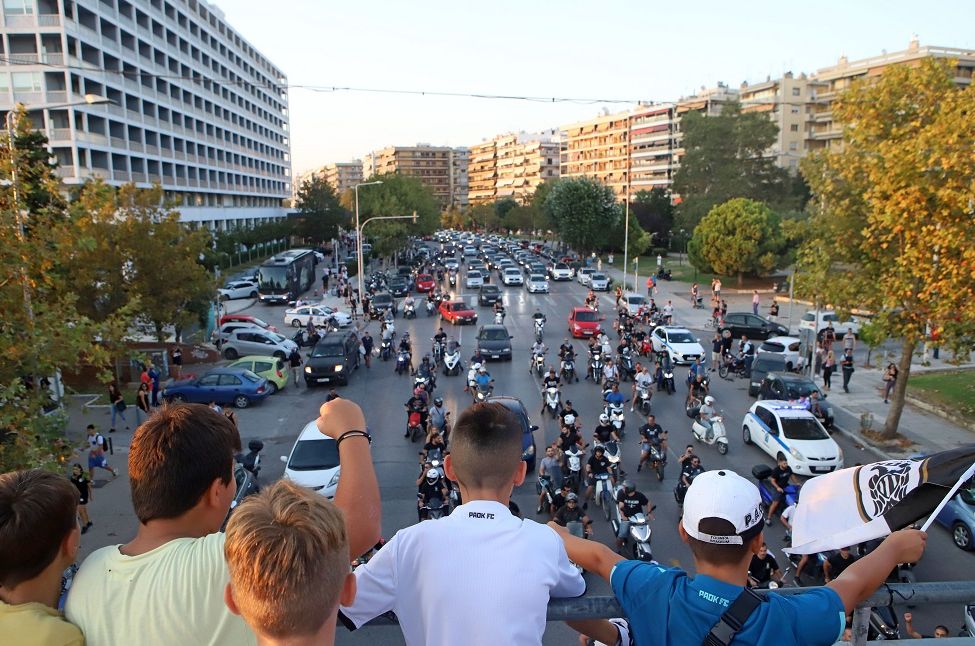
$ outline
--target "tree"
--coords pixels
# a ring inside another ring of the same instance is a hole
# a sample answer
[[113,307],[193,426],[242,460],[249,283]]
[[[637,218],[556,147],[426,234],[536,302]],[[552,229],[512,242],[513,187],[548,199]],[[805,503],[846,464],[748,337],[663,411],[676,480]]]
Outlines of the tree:
[[591,178],[582,178],[562,179],[553,185],[544,202],[544,210],[550,218],[563,241],[580,252],[585,254],[604,247],[613,228],[617,226],[620,216],[620,206],[612,189]]
[[440,225],[440,204],[430,188],[423,184],[418,178],[399,174],[386,174],[371,177],[369,181],[383,181],[381,185],[370,186],[359,192],[360,222],[374,216],[401,215],[411,215],[416,212],[418,221],[414,224],[411,220],[380,221],[371,223],[362,234],[372,240],[374,252],[378,257],[390,255],[405,247],[410,236],[433,234]]
[[441,227],[451,229],[464,229],[469,222],[469,218],[459,209],[455,207],[450,207],[441,214]]
[[473,206],[469,211],[469,215],[475,230],[490,231],[495,232],[500,229],[500,220],[494,207],[493,203],[484,203]]
[[883,434],[893,438],[899,424],[914,351],[926,338],[928,329],[940,329],[944,346],[967,333],[975,326],[975,209],[975,155],[971,154],[975,133],[975,88],[955,86],[955,61],[927,59],[915,66],[899,65],[886,67],[882,75],[856,82],[833,102],[833,117],[844,125],[843,145],[809,157],[801,169],[815,196],[816,206],[811,228],[814,234],[801,250],[802,286],[843,312],[858,307],[875,313],[875,319],[887,337],[900,339],[899,372]]
[[739,286],[745,273],[768,273],[779,266],[785,246],[785,238],[782,233],[780,219],[765,204],[744,198],[735,198],[712,208],[695,230],[688,246],[689,257],[693,265],[702,271],[728,275],[737,274]]
[[764,154],[776,141],[779,127],[762,112],[742,112],[738,104],[730,103],[725,105],[720,115],[708,116],[698,112],[690,112],[683,116],[681,124],[685,153],[674,179],[673,190],[681,196],[678,225],[691,231],[714,206],[736,197],[744,197],[765,202],[777,209],[797,207],[800,200],[793,192],[795,188],[786,170],[776,167],[773,158]]
[[[625,217],[621,217],[609,236],[608,245],[609,248],[622,253],[624,247],[624,243],[627,243],[628,250],[627,255],[631,261],[644,253],[649,246],[651,241],[651,235],[644,230],[631,212],[631,216],[629,220],[629,234],[627,239],[624,234]],[[628,268],[624,268],[624,273],[627,269]]]
[[670,233],[674,226],[674,209],[670,192],[664,188],[655,188],[650,191],[640,191],[635,194],[630,206],[630,212],[631,218],[635,216],[641,228],[648,233],[657,246],[666,246],[666,242],[670,237]]
[[323,243],[336,237],[340,226],[348,226],[351,214],[342,205],[332,186],[326,182],[322,176],[314,174],[299,185],[295,206],[300,215],[295,231],[297,235],[310,239],[316,243]]
[[536,222],[541,220],[535,208],[530,206],[517,206],[509,210],[504,218],[503,224],[504,228],[514,231],[520,230],[524,232],[533,232],[536,228]]
[[860,325],[858,339],[867,346],[868,350],[863,367],[871,367],[870,361],[871,361],[872,352],[883,344],[887,339],[886,332],[883,325],[877,319],[872,319]]
[[507,196],[495,201],[493,205],[496,214],[499,220],[503,222],[508,213],[513,209],[519,206],[518,202],[513,197]]

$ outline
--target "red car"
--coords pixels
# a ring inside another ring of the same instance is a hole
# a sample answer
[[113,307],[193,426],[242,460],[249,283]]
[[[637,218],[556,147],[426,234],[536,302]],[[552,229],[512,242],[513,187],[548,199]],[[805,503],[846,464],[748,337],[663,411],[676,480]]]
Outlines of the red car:
[[217,327],[218,327],[228,322],[238,322],[249,323],[254,325],[274,332],[278,331],[276,327],[254,316],[241,314],[228,314],[220,317]]
[[599,313],[587,307],[575,307],[571,312],[568,319],[568,329],[573,338],[584,338],[591,337],[600,333],[600,321],[603,320]]
[[435,281],[433,276],[429,274],[419,274],[416,278],[415,282],[417,291],[425,293],[433,291],[435,287]]
[[477,320],[477,314],[465,301],[458,299],[459,300],[443,301],[439,307],[439,311],[442,318],[455,325],[462,324],[476,324]]

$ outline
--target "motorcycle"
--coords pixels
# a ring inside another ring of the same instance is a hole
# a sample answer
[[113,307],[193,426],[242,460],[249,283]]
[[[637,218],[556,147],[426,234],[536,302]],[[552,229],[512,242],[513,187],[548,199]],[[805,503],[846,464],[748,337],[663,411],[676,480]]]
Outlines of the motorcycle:
[[668,281],[672,280],[672,271],[668,269],[666,270],[661,266],[656,273],[657,277]]
[[663,377],[661,383],[661,390],[666,391],[670,395],[675,393],[676,389],[673,368],[669,367],[663,370]]
[[569,486],[572,492],[578,493],[581,479],[583,451],[576,445],[574,445],[564,452],[566,461],[567,472],[565,477],[565,481]]
[[494,324],[498,325],[502,325],[504,320],[504,316],[505,316],[504,312],[498,311],[494,313]]
[[403,310],[403,315],[404,319],[415,319],[416,317],[415,305],[411,303],[412,304],[405,304]]
[[718,369],[719,376],[724,379],[729,379],[729,375],[735,375],[741,377],[746,377],[748,372],[744,360],[736,357],[729,353],[725,353],[724,358]]
[[649,461],[651,469],[654,471],[659,482],[663,480],[666,464],[666,455],[659,443],[650,443],[649,450]]
[[542,494],[544,491],[546,503],[542,506],[544,511],[548,511],[552,507],[554,496],[554,487],[551,478],[546,475],[540,475],[538,478],[536,490],[538,494]]
[[678,477],[678,482],[674,490],[675,501],[677,502],[680,514],[682,515],[683,505],[689,485],[693,483],[694,478],[705,471],[701,468],[698,472],[688,476],[689,484],[685,484],[682,477]]
[[421,387],[428,392],[426,393],[432,394],[434,389],[433,380],[429,375],[417,372],[414,376],[414,382],[413,387],[414,391],[417,387]]
[[450,287],[455,287],[457,283],[457,275],[455,271],[451,271],[448,277],[448,283]]
[[388,361],[391,357],[392,349],[390,340],[382,340],[380,347],[380,358],[384,361]]
[[[635,513],[624,521],[618,506],[614,506],[615,511],[611,523],[614,535],[619,535],[619,531],[623,522],[629,522],[629,528],[626,539],[627,542],[632,541],[632,553],[635,560],[652,561],[652,550],[650,542],[651,530],[647,516],[642,513]],[[616,486],[617,497],[622,490],[622,486]],[[650,512],[652,513],[656,506],[652,506]]]
[[715,416],[711,418],[711,427],[710,429],[699,421],[696,415],[691,429],[694,439],[709,445],[716,445],[719,454],[724,455],[728,452],[729,445],[724,425],[722,416]]
[[537,353],[533,355],[533,361],[536,373],[539,378],[543,377],[545,373],[545,362],[544,353]]
[[574,361],[570,359],[563,359],[560,366],[561,374],[566,383],[568,383],[574,379],[577,383],[579,380],[575,370]]
[[606,458],[609,462],[609,472],[614,479],[618,481],[621,477],[625,476],[621,468],[621,450],[618,442],[611,440],[602,444]]
[[559,388],[552,386],[545,390],[545,409],[549,410],[553,419],[555,419],[562,408]]
[[[769,479],[772,474],[772,468],[764,464],[760,464],[753,467],[751,471],[754,478],[756,479],[762,502],[767,509],[777,497],[779,493],[770,484]],[[785,494],[785,502],[780,505],[778,509],[780,512],[786,508],[797,503],[799,498],[800,487],[793,484],[789,484],[784,488]]]
[[624,381],[631,380],[635,374],[635,368],[632,353],[628,348],[620,355],[619,362],[619,369],[621,380]]
[[435,339],[433,344],[432,349],[433,360],[434,364],[440,363],[442,361],[444,353],[444,342]]
[[425,303],[425,307],[428,317],[433,316],[436,310],[433,302],[429,297]]
[[601,381],[603,364],[602,361],[602,353],[597,351],[591,354],[589,364],[589,377],[598,384]]
[[446,514],[447,510],[443,500],[438,497],[431,497],[429,501],[419,509],[423,520],[435,520],[443,518]]
[[493,394],[493,385],[489,383],[485,385],[477,384],[473,392],[473,403],[482,403]]
[[615,508],[611,492],[610,475],[606,473],[594,475],[594,501],[596,505],[603,508],[606,520],[610,520],[611,508]]
[[409,371],[409,367],[410,357],[409,353],[404,350],[400,350],[397,354],[395,370],[397,374],[403,374]]
[[637,400],[640,412],[644,417],[650,414],[652,405],[652,392],[648,386],[641,386],[637,388]]
[[411,442],[415,442],[423,436],[423,430],[421,422],[422,417],[419,412],[414,411],[409,413],[408,418],[407,432],[409,433],[409,438]]
[[443,358],[444,372],[445,376],[454,376],[459,375],[462,368],[460,357],[460,351],[459,346],[455,346],[452,350],[447,351]]
[[625,418],[624,405],[621,403],[614,403],[612,404],[607,402],[604,408],[603,413],[609,417],[611,423],[617,431],[617,434],[621,439],[625,437]]
[[536,342],[541,343],[543,340],[543,334],[545,323],[545,319],[535,318],[534,323],[535,338]]
[[246,470],[253,474],[255,481],[255,485],[261,469],[261,458],[260,453],[264,447],[264,442],[255,439],[249,441],[248,446],[249,450],[247,454],[239,454],[236,459]]

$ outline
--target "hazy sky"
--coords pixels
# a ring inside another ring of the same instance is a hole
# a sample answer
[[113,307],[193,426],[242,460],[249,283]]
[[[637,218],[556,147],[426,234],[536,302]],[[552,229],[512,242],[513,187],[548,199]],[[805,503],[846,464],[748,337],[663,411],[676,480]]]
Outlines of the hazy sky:
[[[335,161],[346,161],[387,145],[470,145],[503,132],[546,129],[592,117],[606,104],[579,102],[561,103],[310,90],[298,86],[329,86],[593,99],[669,101],[722,81],[736,88],[742,81],[757,82],[790,70],[797,74],[833,65],[841,55],[856,59],[904,49],[915,33],[923,44],[975,49],[973,0],[938,0],[928,3],[897,0],[789,2],[768,0],[667,2],[552,0],[436,1],[217,0],[229,23],[285,72],[289,79],[293,169],[297,172]],[[629,105],[609,104],[610,111],[626,109]]]

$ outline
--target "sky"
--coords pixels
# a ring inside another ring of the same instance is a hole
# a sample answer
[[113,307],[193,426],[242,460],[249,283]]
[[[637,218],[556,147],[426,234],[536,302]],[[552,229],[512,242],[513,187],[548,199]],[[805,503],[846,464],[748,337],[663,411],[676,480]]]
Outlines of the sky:
[[[604,108],[614,112],[627,109],[636,101],[671,101],[722,81],[732,87],[788,72],[809,73],[835,64],[841,55],[853,60],[905,49],[915,34],[923,45],[975,49],[972,0],[940,0],[930,3],[864,0],[790,2],[759,0],[674,2],[613,0],[493,0],[485,2],[430,0],[277,0],[215,0],[230,25],[288,75],[293,172],[297,173],[337,161],[347,161],[388,145],[434,144],[466,147],[505,132],[542,130],[592,118]],[[571,101],[529,101],[322,90],[332,87],[578,99]]]

